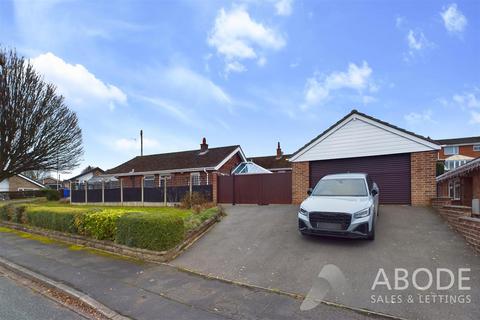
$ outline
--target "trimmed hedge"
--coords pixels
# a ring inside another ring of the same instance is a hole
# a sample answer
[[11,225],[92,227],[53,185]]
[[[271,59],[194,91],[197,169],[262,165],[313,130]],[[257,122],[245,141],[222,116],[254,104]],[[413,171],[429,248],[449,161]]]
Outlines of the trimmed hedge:
[[116,230],[116,222],[118,218],[126,214],[126,210],[112,209],[105,209],[100,211],[88,212],[78,217],[76,222],[79,233],[88,236],[92,237],[99,240],[115,240]]
[[26,206],[24,205],[20,205],[6,204],[8,205],[1,206],[0,209],[0,219],[2,220],[9,221],[17,223],[24,223],[24,216],[23,216]]
[[77,217],[85,211],[84,209],[61,207],[44,207],[41,206],[37,207],[26,207],[25,214],[27,224],[34,226],[63,232],[74,233],[78,233],[78,228],[76,222]]
[[117,230],[116,235],[116,243],[123,244],[128,246],[160,251],[167,250],[173,248],[183,240],[185,233],[185,229],[184,222],[182,218],[171,214],[157,215],[150,213],[130,213],[118,218],[116,225]]

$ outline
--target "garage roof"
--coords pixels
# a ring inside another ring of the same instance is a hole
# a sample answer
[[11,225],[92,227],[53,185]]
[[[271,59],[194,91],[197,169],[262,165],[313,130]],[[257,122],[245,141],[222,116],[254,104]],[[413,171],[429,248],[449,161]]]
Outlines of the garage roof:
[[436,150],[440,149],[438,143],[430,138],[419,135],[352,109],[350,113],[312,140],[293,154],[289,161],[296,162],[359,157],[392,154],[418,152]]

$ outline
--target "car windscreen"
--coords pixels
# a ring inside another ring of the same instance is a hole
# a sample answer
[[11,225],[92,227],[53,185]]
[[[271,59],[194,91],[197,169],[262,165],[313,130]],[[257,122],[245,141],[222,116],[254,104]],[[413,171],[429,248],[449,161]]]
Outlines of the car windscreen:
[[313,196],[366,196],[368,195],[364,179],[353,179],[330,179],[320,180],[316,186],[312,193]]

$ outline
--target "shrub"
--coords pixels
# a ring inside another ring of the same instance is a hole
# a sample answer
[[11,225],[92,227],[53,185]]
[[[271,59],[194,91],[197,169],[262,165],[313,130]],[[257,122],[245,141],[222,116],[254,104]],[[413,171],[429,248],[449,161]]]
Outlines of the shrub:
[[26,221],[30,225],[47,229],[71,233],[78,233],[78,229],[76,224],[77,216],[85,212],[85,209],[79,208],[59,207],[37,206],[27,207],[25,211]]
[[60,200],[60,192],[57,190],[49,189],[46,189],[42,190],[43,195],[47,198],[48,201],[56,201]]
[[81,216],[77,217],[76,223],[79,233],[88,236],[101,240],[115,240],[116,228],[116,222],[119,217],[126,214],[126,210],[110,209],[105,209],[98,211],[88,212]]
[[7,221],[10,221],[16,223],[23,223],[24,221],[23,215],[26,207],[25,205],[20,205],[8,204],[1,207],[0,208],[0,219]]
[[123,244],[129,246],[160,251],[167,250],[174,247],[183,240],[185,232],[184,222],[182,218],[176,215],[168,214],[144,213],[129,213],[118,218],[116,226],[116,243]]
[[188,209],[192,208],[196,206],[202,206],[208,202],[208,201],[205,196],[201,193],[197,192],[192,192],[191,197],[189,193],[185,194],[181,201],[181,206]]

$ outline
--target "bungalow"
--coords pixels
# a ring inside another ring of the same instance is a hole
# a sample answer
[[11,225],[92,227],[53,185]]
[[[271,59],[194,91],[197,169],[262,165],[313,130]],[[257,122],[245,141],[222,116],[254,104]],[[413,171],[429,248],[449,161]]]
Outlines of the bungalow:
[[229,175],[233,169],[240,163],[247,160],[239,145],[211,148],[208,145],[205,138],[203,138],[200,148],[201,149],[168,153],[138,156],[118,166],[106,171],[105,175],[119,179],[123,188],[138,188],[142,186],[147,187],[162,187],[164,182],[167,181],[167,186],[172,187],[194,185],[192,186],[208,185],[212,185],[213,195],[213,201],[216,201],[217,185],[216,186],[217,175]]
[[279,142],[278,141],[277,146],[276,155],[271,156],[253,157],[248,160],[274,173],[292,172],[292,164],[289,160],[290,154],[284,155]]
[[44,189],[45,187],[44,185],[21,174],[19,174],[0,181],[0,192],[7,192],[26,191],[30,191]]
[[96,167],[88,166],[88,167],[84,169],[81,173],[69,179],[68,181],[72,183],[82,183],[89,180],[94,177],[97,176],[101,175],[105,173],[105,171],[98,167]]

